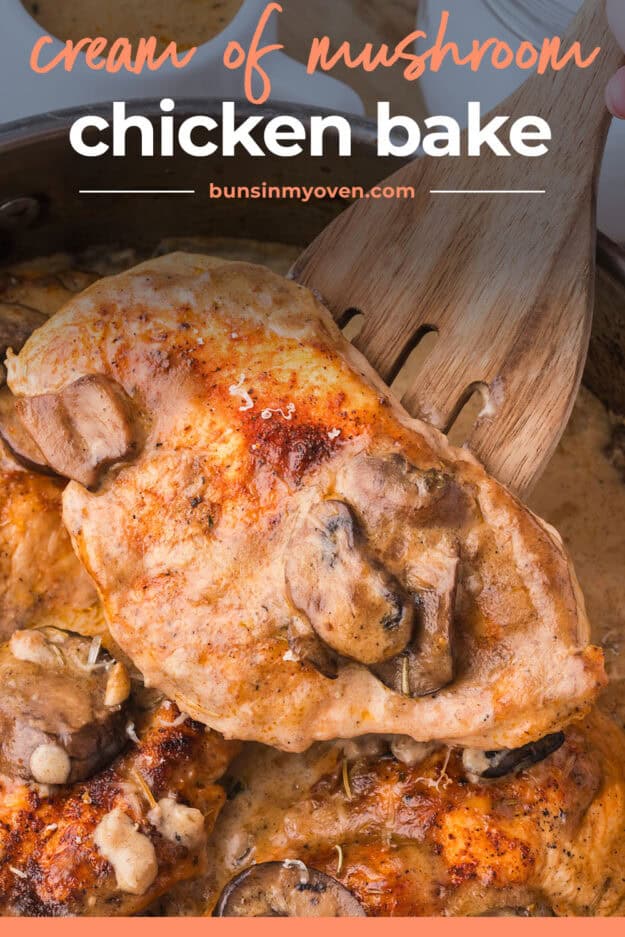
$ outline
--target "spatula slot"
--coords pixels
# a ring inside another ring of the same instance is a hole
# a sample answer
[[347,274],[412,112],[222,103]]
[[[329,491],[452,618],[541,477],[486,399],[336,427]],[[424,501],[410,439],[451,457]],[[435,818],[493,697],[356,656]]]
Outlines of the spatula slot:
[[424,324],[415,329],[413,336],[406,341],[403,345],[397,344],[397,350],[391,365],[389,362],[389,367],[385,376],[388,384],[392,385],[406,364],[411,355],[421,344],[425,336],[434,332],[438,334],[437,328],[430,324]]
[[446,433],[452,445],[461,447],[470,439],[475,425],[488,407],[490,396],[490,390],[487,384],[478,382],[469,387],[460,400],[454,416],[451,419],[446,429]]
[[362,310],[355,307],[349,307],[342,314],[334,316],[339,328],[344,330],[355,317],[362,315]]
[[349,309],[340,317],[339,324],[343,331],[346,338],[352,342],[358,337],[364,325],[365,316],[359,309]]
[[395,395],[401,399],[404,394],[413,384],[422,367],[439,339],[439,333],[437,328],[433,326],[424,326],[417,334],[414,341],[409,347],[409,353],[403,365],[400,369],[391,387]]

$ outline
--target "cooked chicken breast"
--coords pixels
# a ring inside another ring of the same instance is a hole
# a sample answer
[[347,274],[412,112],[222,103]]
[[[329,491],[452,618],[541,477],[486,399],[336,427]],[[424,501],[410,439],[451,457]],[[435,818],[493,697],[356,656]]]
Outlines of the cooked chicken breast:
[[379,754],[379,743],[372,739],[358,749],[351,744],[318,744],[304,755],[290,755],[250,745],[231,767],[229,799],[211,837],[209,873],[202,884],[175,891],[160,907],[166,914],[197,913],[203,901],[205,912],[210,914],[222,889],[246,868],[267,862],[298,860],[341,881],[372,916],[480,915],[501,912],[536,915],[611,915],[625,912],[625,734],[597,710],[567,731],[564,744],[541,763],[493,781],[475,779],[461,750],[425,753],[403,741],[391,743],[398,756]]
[[[95,588],[76,556],[61,519],[61,500],[65,480],[27,471],[27,466],[41,460],[41,453],[20,425],[10,393],[5,384],[4,358],[8,348],[18,351],[35,328],[42,324],[50,313],[73,294],[58,282],[52,293],[49,277],[24,272],[0,274],[0,643],[5,642],[17,628],[58,621],[59,614],[63,616],[65,626],[71,628],[78,618],[86,628],[97,631],[102,628],[102,618]],[[33,301],[38,309],[24,304]],[[57,294],[62,289],[62,300]]]
[[165,703],[145,717],[143,726],[137,725],[138,741],[108,768],[85,782],[63,787],[47,788],[0,776],[0,914],[42,916],[85,915],[128,915],[141,911],[175,884],[201,875],[206,863],[206,839],[225,800],[224,788],[216,784],[236,750],[233,744],[179,714],[174,705]]
[[0,439],[0,642],[4,641],[18,628],[56,622],[62,617],[64,626],[72,629],[80,617],[84,626],[97,632],[102,624],[98,600],[94,586],[74,553],[70,539],[61,521],[61,499],[64,485],[61,481],[23,470],[3,447]]
[[301,752],[315,741],[384,732],[481,748],[515,748],[561,728],[587,712],[604,680],[602,654],[588,644],[589,628],[579,587],[559,537],[486,474],[469,452],[453,449],[442,435],[406,415],[310,292],[259,267],[177,253],[91,286],[34,333],[18,356],[8,355],[8,380],[23,424],[51,468],[73,479],[63,494],[64,519],[78,553],[95,581],[114,637],[148,680],[194,717],[227,735]]

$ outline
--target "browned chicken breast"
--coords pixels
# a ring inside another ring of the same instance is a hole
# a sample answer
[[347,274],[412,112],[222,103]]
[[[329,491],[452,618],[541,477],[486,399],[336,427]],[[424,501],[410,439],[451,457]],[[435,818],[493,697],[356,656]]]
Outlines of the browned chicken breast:
[[263,741],[284,749],[303,750],[316,740],[386,733],[484,748],[515,748],[561,728],[587,711],[604,681],[602,655],[588,644],[588,624],[577,582],[559,537],[487,475],[468,452],[452,449],[442,435],[406,416],[310,292],[261,268],[178,253],[91,286],[35,332],[18,356],[7,357],[8,379],[23,426],[52,469],[74,480],[64,491],[64,518],[79,554],[97,584],[114,637],[148,680],[193,716],[231,737]]
[[[173,703],[158,704],[137,686],[133,693],[130,675],[121,659],[116,661],[103,649],[116,647],[108,635],[95,588],[74,553],[61,518],[61,496],[66,481],[27,471],[25,467],[40,455],[20,428],[5,388],[0,390],[0,639],[11,637],[0,649],[0,915],[115,915],[137,913],[175,884],[200,876],[206,865],[206,838],[225,799],[224,789],[216,784],[238,747],[180,714]],[[12,319],[4,307],[1,312],[0,341],[18,346],[32,320],[20,306]]]
[[[73,552],[70,539],[61,521],[61,497],[65,481],[30,472],[25,467],[41,458],[41,453],[20,428],[8,389],[4,385],[5,371],[3,361],[8,348],[18,351],[33,330],[45,322],[47,317],[72,296],[72,291],[35,263],[32,269],[0,274],[0,642],[7,640],[16,628],[57,621],[62,614],[65,626],[71,628],[78,618],[91,630],[99,630],[101,619],[95,588]],[[79,282],[82,289],[92,280],[83,277]]]
[[[6,632],[13,631],[9,642],[0,647],[0,915],[112,915],[137,913],[176,883],[199,876],[206,863],[206,837],[226,797],[216,783],[238,747],[182,715],[172,703],[157,705],[136,685],[134,691],[124,661],[112,659],[104,647],[115,648],[107,632],[95,591],[75,556],[60,518],[61,483],[20,469],[7,454],[4,461],[3,528],[6,564],[0,571],[0,592]],[[23,594],[19,615],[8,617]],[[25,630],[12,630],[18,622],[29,627]]]
[[202,885],[176,891],[161,908],[169,914],[196,913],[201,902],[210,914],[222,893],[217,913],[231,916],[325,914],[319,906],[302,910],[302,898],[319,888],[345,905],[344,893],[316,877],[321,872],[347,889],[369,916],[479,915],[500,913],[539,915],[613,915],[625,912],[625,735],[599,711],[567,730],[556,751],[538,764],[527,763],[545,752],[538,750],[508,760],[508,775],[490,780],[480,775],[493,773],[494,758],[479,761],[475,752],[442,749],[429,753],[403,738],[390,741],[392,751],[378,740],[316,745],[304,755],[290,755],[250,745],[232,766],[229,798],[211,839],[209,873]]
[[175,884],[199,876],[206,866],[206,839],[225,800],[225,790],[216,783],[226,768],[236,748],[213,732],[181,715],[173,704],[164,703],[129,726],[134,741],[111,765],[86,781],[64,786],[48,786],[0,775],[0,914],[42,916],[83,915],[129,915],[143,910]]
[[16,628],[57,620],[62,614],[66,627],[72,627],[72,620],[90,618],[95,628],[99,619],[98,600],[94,587],[73,551],[70,539],[61,521],[61,499],[64,486],[60,481],[23,470],[3,447],[0,440],[0,641],[7,639]]

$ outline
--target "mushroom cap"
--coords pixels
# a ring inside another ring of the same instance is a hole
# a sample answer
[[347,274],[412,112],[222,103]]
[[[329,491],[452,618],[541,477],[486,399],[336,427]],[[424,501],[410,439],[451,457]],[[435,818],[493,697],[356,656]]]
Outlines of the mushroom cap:
[[543,761],[564,745],[566,735],[562,732],[550,734],[537,741],[516,749],[483,752],[465,749],[463,753],[463,763],[468,776],[487,780],[496,780],[510,774],[524,770]]
[[23,433],[31,437],[36,447],[43,455],[45,465],[58,474],[88,487],[96,487],[102,472],[116,462],[123,460],[136,452],[137,442],[132,407],[122,388],[114,381],[100,375],[88,375],[76,381],[57,394],[46,394],[31,398],[18,398],[15,403],[15,410],[23,425]]
[[337,653],[365,664],[378,664],[395,657],[406,648],[411,638],[414,614],[413,601],[397,581],[369,552],[354,517],[347,504],[336,500],[325,500],[315,505],[293,536],[286,562],[286,579],[294,605],[309,621],[315,633]]
[[17,400],[11,393],[7,386],[0,387],[0,437],[4,442],[17,462],[28,469],[47,474],[55,474],[48,468],[43,454],[21,420],[16,407]]
[[[90,659],[92,640],[55,628],[43,628],[14,633],[10,642],[0,648],[0,772],[13,777],[45,783],[69,783],[87,778],[110,762],[126,744],[127,701],[112,706],[105,703],[108,682],[113,660],[101,652],[96,662]],[[63,753],[68,758],[65,776],[57,776]]]
[[253,866],[232,879],[221,894],[214,913],[218,917],[366,917],[363,907],[353,894],[334,878],[317,870],[309,868],[302,862],[289,860],[285,862],[267,862]]

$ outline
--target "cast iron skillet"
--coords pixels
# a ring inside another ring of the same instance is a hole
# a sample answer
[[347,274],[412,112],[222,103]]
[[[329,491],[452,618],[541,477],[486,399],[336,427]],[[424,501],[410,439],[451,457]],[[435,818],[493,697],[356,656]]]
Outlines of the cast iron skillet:
[[[347,205],[340,197],[302,204],[291,200],[245,201],[209,200],[209,182],[230,186],[266,183],[277,185],[339,185],[371,187],[399,167],[401,161],[376,156],[375,125],[353,117],[353,157],[339,158],[332,140],[325,157],[255,158],[249,156],[192,158],[183,154],[170,158],[139,158],[137,146],[123,159],[107,156],[91,160],[75,154],[69,144],[69,128],[73,121],[87,112],[110,117],[110,106],[96,106],[48,114],[8,125],[0,133],[0,265],[64,250],[77,251],[99,243],[150,249],[165,237],[208,236],[244,238],[305,246]],[[585,382],[615,413],[625,414],[625,251],[600,236],[596,313]],[[197,189],[197,196],[78,197],[78,189],[176,188]],[[221,102],[210,100],[178,102],[176,110],[179,121],[199,112],[221,119]],[[307,123],[310,109],[278,104],[264,111],[265,121],[279,114],[290,114]],[[133,109],[156,122],[161,112],[156,100],[136,104]],[[259,113],[251,106],[243,103],[237,108],[242,118]]]

